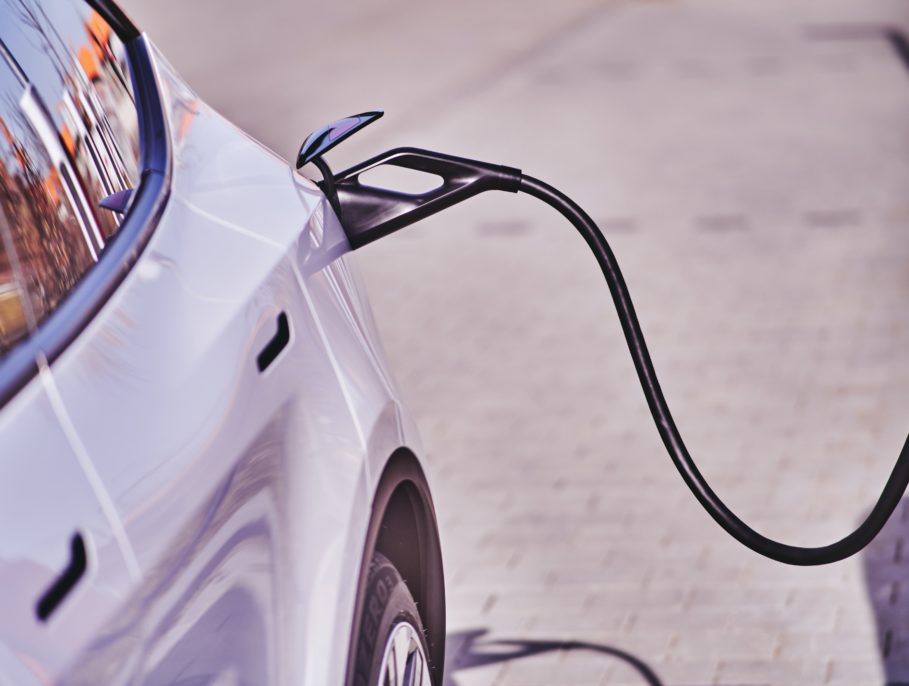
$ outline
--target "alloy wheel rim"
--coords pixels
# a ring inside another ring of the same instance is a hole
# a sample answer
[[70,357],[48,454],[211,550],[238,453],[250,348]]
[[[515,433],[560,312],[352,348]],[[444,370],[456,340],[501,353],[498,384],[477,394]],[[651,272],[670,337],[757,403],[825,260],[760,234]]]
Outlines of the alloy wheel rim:
[[427,662],[420,634],[408,621],[402,621],[396,625],[386,641],[380,673],[378,686],[432,686]]

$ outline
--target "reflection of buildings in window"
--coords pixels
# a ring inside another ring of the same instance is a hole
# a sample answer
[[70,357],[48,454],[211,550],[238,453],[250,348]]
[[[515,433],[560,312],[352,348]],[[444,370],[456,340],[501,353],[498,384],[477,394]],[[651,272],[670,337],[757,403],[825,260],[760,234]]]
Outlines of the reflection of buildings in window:
[[[53,127],[53,123],[37,92],[29,85],[25,90],[19,104],[37,135],[52,165],[45,183],[48,187],[57,188],[62,185],[70,206],[76,210],[76,217],[85,240],[86,246],[96,262],[105,243],[95,220],[94,212],[79,183],[78,178],[60,136]],[[62,180],[62,184],[52,182],[57,179]],[[58,211],[62,204],[57,202]]]
[[[19,68],[25,81],[31,82],[40,103],[51,116],[47,117],[70,161],[68,169],[58,167],[76,207],[81,206],[74,188],[81,185],[83,195],[88,197],[87,212],[82,212],[82,223],[88,227],[94,253],[98,254],[105,241],[119,229],[120,216],[97,209],[97,203],[110,194],[138,184],[138,119],[127,76],[127,61],[122,43],[100,14],[79,2],[70,7],[50,10],[60,14],[58,27],[51,26],[46,16],[22,9],[28,16],[28,21],[14,19],[9,29],[27,36],[32,42],[45,48],[40,58],[52,66],[57,79],[44,79],[39,86],[28,73],[40,68],[30,62],[38,58],[32,54]],[[49,143],[41,126],[42,142],[49,149]],[[74,21],[73,11],[83,17]],[[0,46],[10,56],[7,46]]]
[[124,48],[110,27],[97,11],[91,10],[89,17],[85,23],[85,28],[100,64],[99,79],[93,81],[105,115],[102,119],[111,127],[117,150],[117,160],[125,169],[127,182],[131,179],[136,180],[138,176],[138,120],[130,83]]
[[128,66],[123,45],[100,15],[78,2],[73,8],[85,18],[73,21],[70,14],[54,28],[41,16],[31,14],[29,22],[16,18],[0,26],[0,35],[10,31],[26,36],[31,45],[42,46],[41,54],[30,52],[21,66],[0,39],[0,217],[19,264],[19,279],[12,280],[12,272],[0,255],[0,331],[0,355],[25,311],[26,320],[41,322],[99,257],[107,240],[119,229],[119,216],[101,209],[97,203],[108,194],[139,184],[138,119],[127,75]]
[[[97,52],[89,46],[84,46],[78,50],[79,56],[66,80],[57,108],[65,122],[59,134],[66,150],[70,153],[80,176],[90,188],[90,195],[96,202],[107,195],[129,187],[130,183],[123,162],[123,156],[98,97],[97,87],[103,83]],[[119,218],[109,212],[95,218],[105,239],[117,231]]]
[[[58,169],[21,106],[18,111],[8,112],[10,124],[0,116],[0,130],[3,134],[0,147],[0,156],[5,162],[0,181],[0,211],[9,237],[7,249],[18,264],[19,285],[28,293],[35,319],[40,321],[53,309],[94,261]],[[2,103],[11,108],[14,103],[7,96]]]
[[[83,25],[90,42],[77,50],[77,64],[92,87],[79,92],[86,98],[85,109],[92,116],[120,182],[119,191],[130,185],[130,179],[136,179],[138,172],[137,165],[127,166],[138,158],[138,123],[134,104],[125,70],[118,59],[113,44],[119,42],[110,27],[96,11],[92,10]],[[125,147],[129,154],[124,154]]]
[[[13,267],[12,239],[4,208],[4,203],[0,200],[0,355],[4,354],[28,331],[23,294],[17,272]],[[9,177],[5,161],[0,156],[0,199],[5,194],[5,190],[9,185]],[[3,130],[8,134],[4,124]]]

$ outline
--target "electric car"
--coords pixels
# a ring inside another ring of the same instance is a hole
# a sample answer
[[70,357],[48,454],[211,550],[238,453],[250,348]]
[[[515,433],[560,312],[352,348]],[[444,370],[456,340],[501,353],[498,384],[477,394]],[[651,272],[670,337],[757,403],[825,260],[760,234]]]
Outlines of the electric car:
[[0,684],[303,684],[314,685],[441,684],[445,630],[442,562],[434,511],[414,426],[389,373],[362,288],[348,260],[349,242],[321,187],[208,108],[118,7],[105,0],[0,0],[0,627]]

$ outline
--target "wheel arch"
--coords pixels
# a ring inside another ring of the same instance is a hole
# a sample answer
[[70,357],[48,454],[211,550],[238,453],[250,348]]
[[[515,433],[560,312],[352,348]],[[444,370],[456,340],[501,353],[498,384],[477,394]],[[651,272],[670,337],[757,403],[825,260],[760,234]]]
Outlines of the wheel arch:
[[433,503],[423,469],[413,452],[407,448],[401,447],[394,451],[386,463],[376,489],[360,567],[346,672],[346,684],[352,683],[356,645],[363,609],[363,598],[370,560],[377,550],[390,559],[401,574],[419,609],[427,635],[428,656],[434,686],[441,686],[445,645],[445,593],[440,541]]

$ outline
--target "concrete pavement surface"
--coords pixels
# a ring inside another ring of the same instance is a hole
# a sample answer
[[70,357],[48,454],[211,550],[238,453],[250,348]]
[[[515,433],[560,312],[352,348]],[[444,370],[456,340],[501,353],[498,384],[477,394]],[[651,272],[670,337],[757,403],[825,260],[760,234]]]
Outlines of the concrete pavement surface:
[[[797,544],[829,543],[854,528],[872,505],[909,430],[909,74],[898,31],[909,31],[909,6],[903,0],[564,1],[487,0],[318,3],[161,0],[145,6],[132,0],[125,5],[206,100],[280,153],[291,158],[306,133],[333,118],[376,107],[386,107],[387,117],[330,155],[339,168],[394,145],[410,144],[517,166],[564,189],[600,221],[624,268],[664,389],[688,444],[710,482],[741,517],[767,535]],[[728,538],[696,504],[663,451],[639,389],[606,288],[582,241],[554,212],[525,196],[481,197],[358,252],[391,363],[420,425],[433,464],[448,583],[450,685],[625,684],[909,684],[909,504],[864,554],[828,568],[791,568],[763,559]]]

